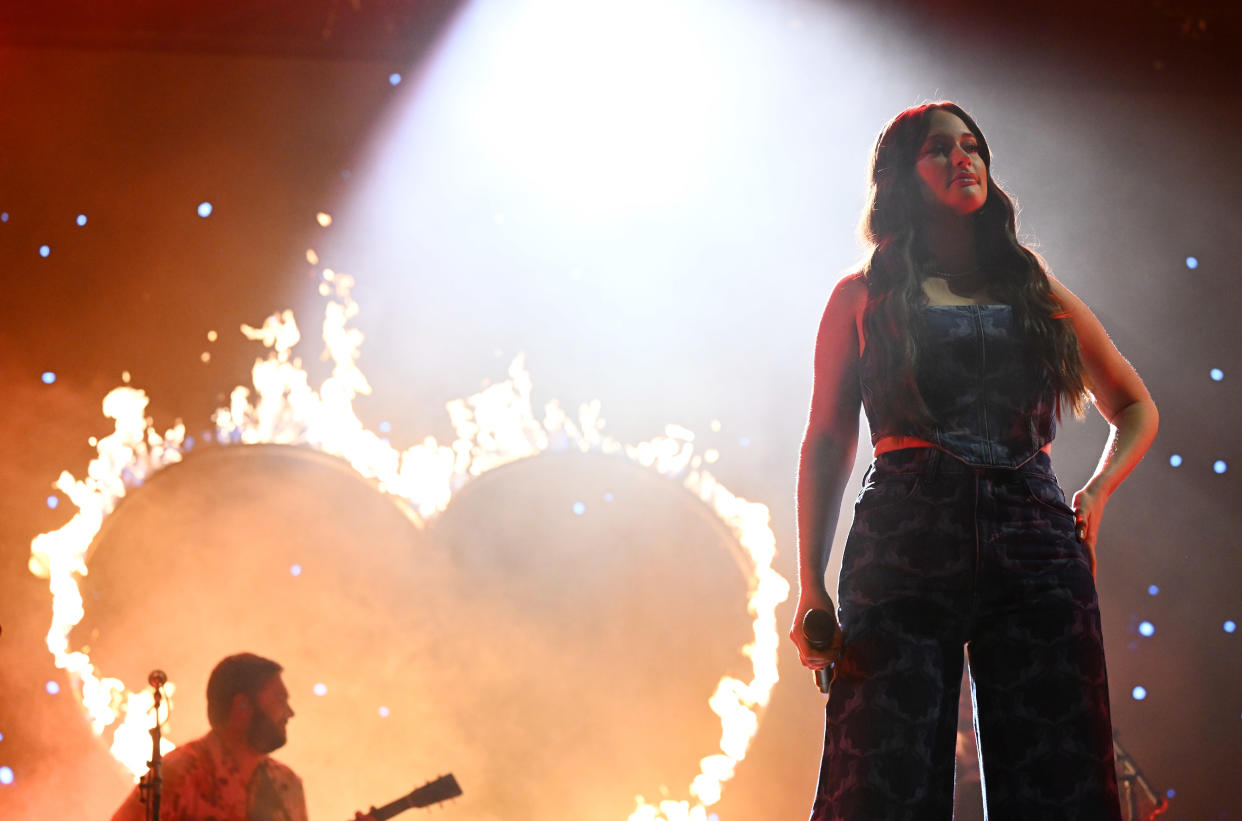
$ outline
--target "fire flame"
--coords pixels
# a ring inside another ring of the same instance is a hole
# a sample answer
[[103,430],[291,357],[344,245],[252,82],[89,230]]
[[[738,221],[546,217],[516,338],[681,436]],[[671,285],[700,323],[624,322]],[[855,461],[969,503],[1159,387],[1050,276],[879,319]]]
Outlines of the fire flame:
[[[537,420],[531,402],[532,381],[520,355],[510,364],[507,380],[446,405],[457,439],[445,445],[430,437],[400,453],[363,425],[353,410],[353,399],[372,390],[357,364],[363,334],[348,326],[360,308],[350,295],[353,278],[324,268],[320,290],[327,302],[321,333],[334,368],[317,391],[291,349],[302,339],[292,311],[271,315],[260,327],[242,326],[242,333],[270,350],[253,364],[252,387],[234,387],[228,405],[212,414],[218,443],[305,445],[346,460],[360,476],[376,481],[380,490],[406,502],[418,527],[447,508],[456,489],[490,469],[546,451],[571,448],[620,455],[674,480],[707,504],[729,528],[750,559],[748,611],[753,617],[753,640],[741,649],[753,666],[751,682],[723,676],[707,704],[722,720],[719,752],[704,757],[689,789],[694,802],[665,800],[654,806],[640,797],[628,821],[706,821],[708,807],[720,800],[722,787],[744,758],[776,680],[778,639],[775,608],[789,596],[789,583],[772,568],[776,544],[767,507],[734,495],[703,467],[719,458],[714,450],[696,453],[693,431],[669,424],[661,437],[626,445],[605,434],[599,401],[583,404],[573,419],[554,400],[544,406],[542,420]],[[78,509],[67,524],[32,540],[29,571],[49,581],[54,612],[46,643],[58,668],[65,669],[97,736],[113,726],[111,752],[137,779],[146,769],[152,693],[129,691],[122,681],[98,674],[87,650],[69,650],[69,633],[85,614],[77,579],[88,575],[87,552],[103,521],[123,496],[161,468],[180,461],[188,443],[182,422],[160,434],[145,415],[148,399],[142,390],[120,386],[104,396],[103,413],[116,422],[114,432],[94,442],[98,451],[82,480],[62,471],[55,485]],[[308,249],[307,260],[316,265],[319,256]],[[164,752],[176,746],[165,737]],[[165,685],[170,698],[176,687]]]

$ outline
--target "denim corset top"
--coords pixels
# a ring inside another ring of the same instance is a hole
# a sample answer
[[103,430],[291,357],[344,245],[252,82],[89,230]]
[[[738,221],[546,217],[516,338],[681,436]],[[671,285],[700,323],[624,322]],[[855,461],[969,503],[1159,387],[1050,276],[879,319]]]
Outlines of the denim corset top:
[[910,430],[877,402],[871,387],[883,378],[865,352],[859,369],[863,405],[872,434],[872,444],[889,435],[917,437],[933,443],[964,462],[975,466],[1014,468],[1021,466],[1055,437],[1055,392],[1046,369],[1031,351],[1015,321],[1011,305],[936,305],[923,308],[924,330],[917,381],[920,392],[936,424],[929,430]]

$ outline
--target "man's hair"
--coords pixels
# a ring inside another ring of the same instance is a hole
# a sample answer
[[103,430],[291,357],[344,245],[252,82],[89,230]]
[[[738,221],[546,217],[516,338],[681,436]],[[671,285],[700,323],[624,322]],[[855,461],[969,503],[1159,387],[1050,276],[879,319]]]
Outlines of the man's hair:
[[207,689],[208,717],[211,728],[217,728],[227,723],[232,704],[236,695],[245,694],[253,703],[258,692],[272,677],[284,669],[276,662],[251,653],[242,653],[227,657],[218,663],[210,674]]

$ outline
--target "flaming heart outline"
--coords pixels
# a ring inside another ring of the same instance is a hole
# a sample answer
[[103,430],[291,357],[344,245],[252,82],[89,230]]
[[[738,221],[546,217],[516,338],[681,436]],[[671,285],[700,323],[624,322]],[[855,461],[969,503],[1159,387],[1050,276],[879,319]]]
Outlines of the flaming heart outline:
[[[360,310],[350,294],[353,278],[324,267],[318,291],[326,298],[322,336],[334,369],[317,391],[291,349],[302,339],[292,310],[272,314],[260,328],[242,325],[241,332],[270,351],[252,365],[252,388],[239,385],[231,391],[229,405],[214,412],[215,440],[221,444],[276,444],[306,446],[344,460],[363,478],[374,481],[380,491],[402,501],[416,527],[446,509],[456,491],[473,478],[503,465],[550,450],[574,449],[620,455],[673,480],[707,504],[733,534],[751,563],[746,606],[753,617],[754,638],[741,649],[753,665],[750,683],[724,675],[707,703],[721,720],[720,750],[700,759],[700,771],[688,788],[694,800],[666,800],[650,805],[640,795],[629,821],[707,821],[706,807],[716,803],[758,729],[760,715],[778,678],[775,608],[789,596],[790,584],[771,567],[776,548],[767,507],[732,494],[705,468],[719,456],[713,449],[697,454],[692,430],[669,424],[662,436],[628,445],[604,434],[599,400],[582,405],[572,420],[554,400],[545,405],[543,420],[536,420],[531,403],[532,380],[520,355],[511,362],[507,379],[474,395],[446,403],[458,439],[446,446],[431,437],[401,453],[357,419],[352,402],[372,389],[357,364],[363,336],[348,324]],[[181,421],[160,434],[144,412],[149,400],[143,390],[122,385],[103,397],[103,413],[115,422],[113,433],[91,441],[97,451],[81,481],[63,470],[54,485],[79,509],[64,526],[33,538],[29,571],[49,582],[54,612],[46,643],[57,667],[66,671],[96,736],[115,724],[111,752],[136,778],[145,772],[152,693],[130,691],[121,680],[98,674],[87,650],[69,649],[69,633],[85,614],[77,578],[88,575],[87,552],[102,523],[123,497],[164,467],[180,462],[194,444]],[[307,252],[308,263],[319,262],[313,250]],[[170,698],[175,696],[175,683],[166,685]],[[165,753],[176,746],[165,737]]]

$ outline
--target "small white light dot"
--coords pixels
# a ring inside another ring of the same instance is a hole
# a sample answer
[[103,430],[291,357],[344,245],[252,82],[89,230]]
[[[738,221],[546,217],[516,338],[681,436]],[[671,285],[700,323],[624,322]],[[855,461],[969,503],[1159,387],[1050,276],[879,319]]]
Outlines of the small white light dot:
[[704,460],[709,464],[715,464],[719,459],[719,451],[713,448],[711,448],[704,452]]
[[1193,270],[1197,268],[1199,263],[1196,257],[1192,256],[1188,256],[1185,261],[1186,267]]
[[1214,462],[1213,467],[1214,472],[1218,474],[1222,474],[1226,472],[1227,468],[1227,463],[1223,460],[1218,460]]
[[44,384],[49,385],[53,384],[56,380],[56,374],[51,371],[46,371],[41,374],[41,379]]
[[317,213],[316,218],[317,223],[322,227],[327,227],[331,225],[332,221],[332,217],[327,213],[322,211]]
[[1159,595],[1160,589],[1158,585],[1154,584],[1149,586],[1147,591],[1149,595],[1154,596]]
[[1210,378],[1214,381],[1218,382],[1223,380],[1224,375],[1222,369],[1218,368],[1212,368],[1209,373]]
[[207,218],[213,213],[213,207],[211,203],[205,200],[198,205],[197,210],[198,215],[202,218]]
[[59,684],[56,681],[50,680],[45,685],[47,693],[54,695],[58,694],[60,690]]
[[1178,467],[1182,465],[1183,459],[1181,455],[1175,453],[1170,456],[1169,460],[1169,464],[1173,467]]
[[14,774],[12,769],[7,766],[0,766],[0,784],[7,785],[11,785],[14,781]]
[[208,363],[211,358],[211,354],[208,352],[203,352],[200,354],[200,358],[203,363]]
[[1235,632],[1237,627],[1235,622],[1232,620],[1226,620],[1223,625],[1224,631],[1231,634]]
[[41,245],[39,249],[39,255],[43,258],[47,258],[50,254],[50,247],[47,245]]
[[299,564],[293,564],[290,568],[290,572],[292,576],[296,577],[301,575],[302,571],[302,566]]
[[1138,632],[1145,637],[1149,637],[1153,635],[1155,631],[1154,625],[1148,621],[1143,621],[1138,628]]
[[575,502],[572,507],[573,513],[580,516],[584,514],[586,507],[584,503],[580,502]]
[[319,257],[314,249],[307,249],[306,254],[306,259],[309,264],[313,265],[317,265],[319,262]]
[[0,222],[8,223],[9,219],[9,212],[2,212],[0,215]]
[[386,706],[380,706],[378,709],[379,716],[384,717],[388,717],[390,714],[390,709]]
[[1147,692],[1145,688],[1141,686],[1135,686],[1132,691],[1132,697],[1138,701],[1144,700],[1147,696]]
[[607,503],[611,503],[615,498],[613,492],[605,492],[603,495],[603,500]]
[[217,341],[218,337],[218,333],[214,330],[209,330],[206,336],[208,341],[211,342]]
[[313,687],[313,691],[316,696],[324,696],[327,691],[326,685],[321,682],[317,683]]
[[391,424],[387,421],[381,421],[378,426],[379,431],[382,433],[387,433],[391,432]]
[[47,507],[50,509],[55,509],[58,507],[59,501],[58,497],[54,495],[49,495],[46,500]]
[[395,86],[399,85],[402,81],[402,77],[400,73],[394,72],[389,75],[388,80],[391,86]]
[[76,219],[76,224],[79,226],[85,226],[88,220],[85,214],[79,214]]
[[750,441],[749,437],[744,436],[739,439],[739,444],[744,447],[748,447],[750,445]]

